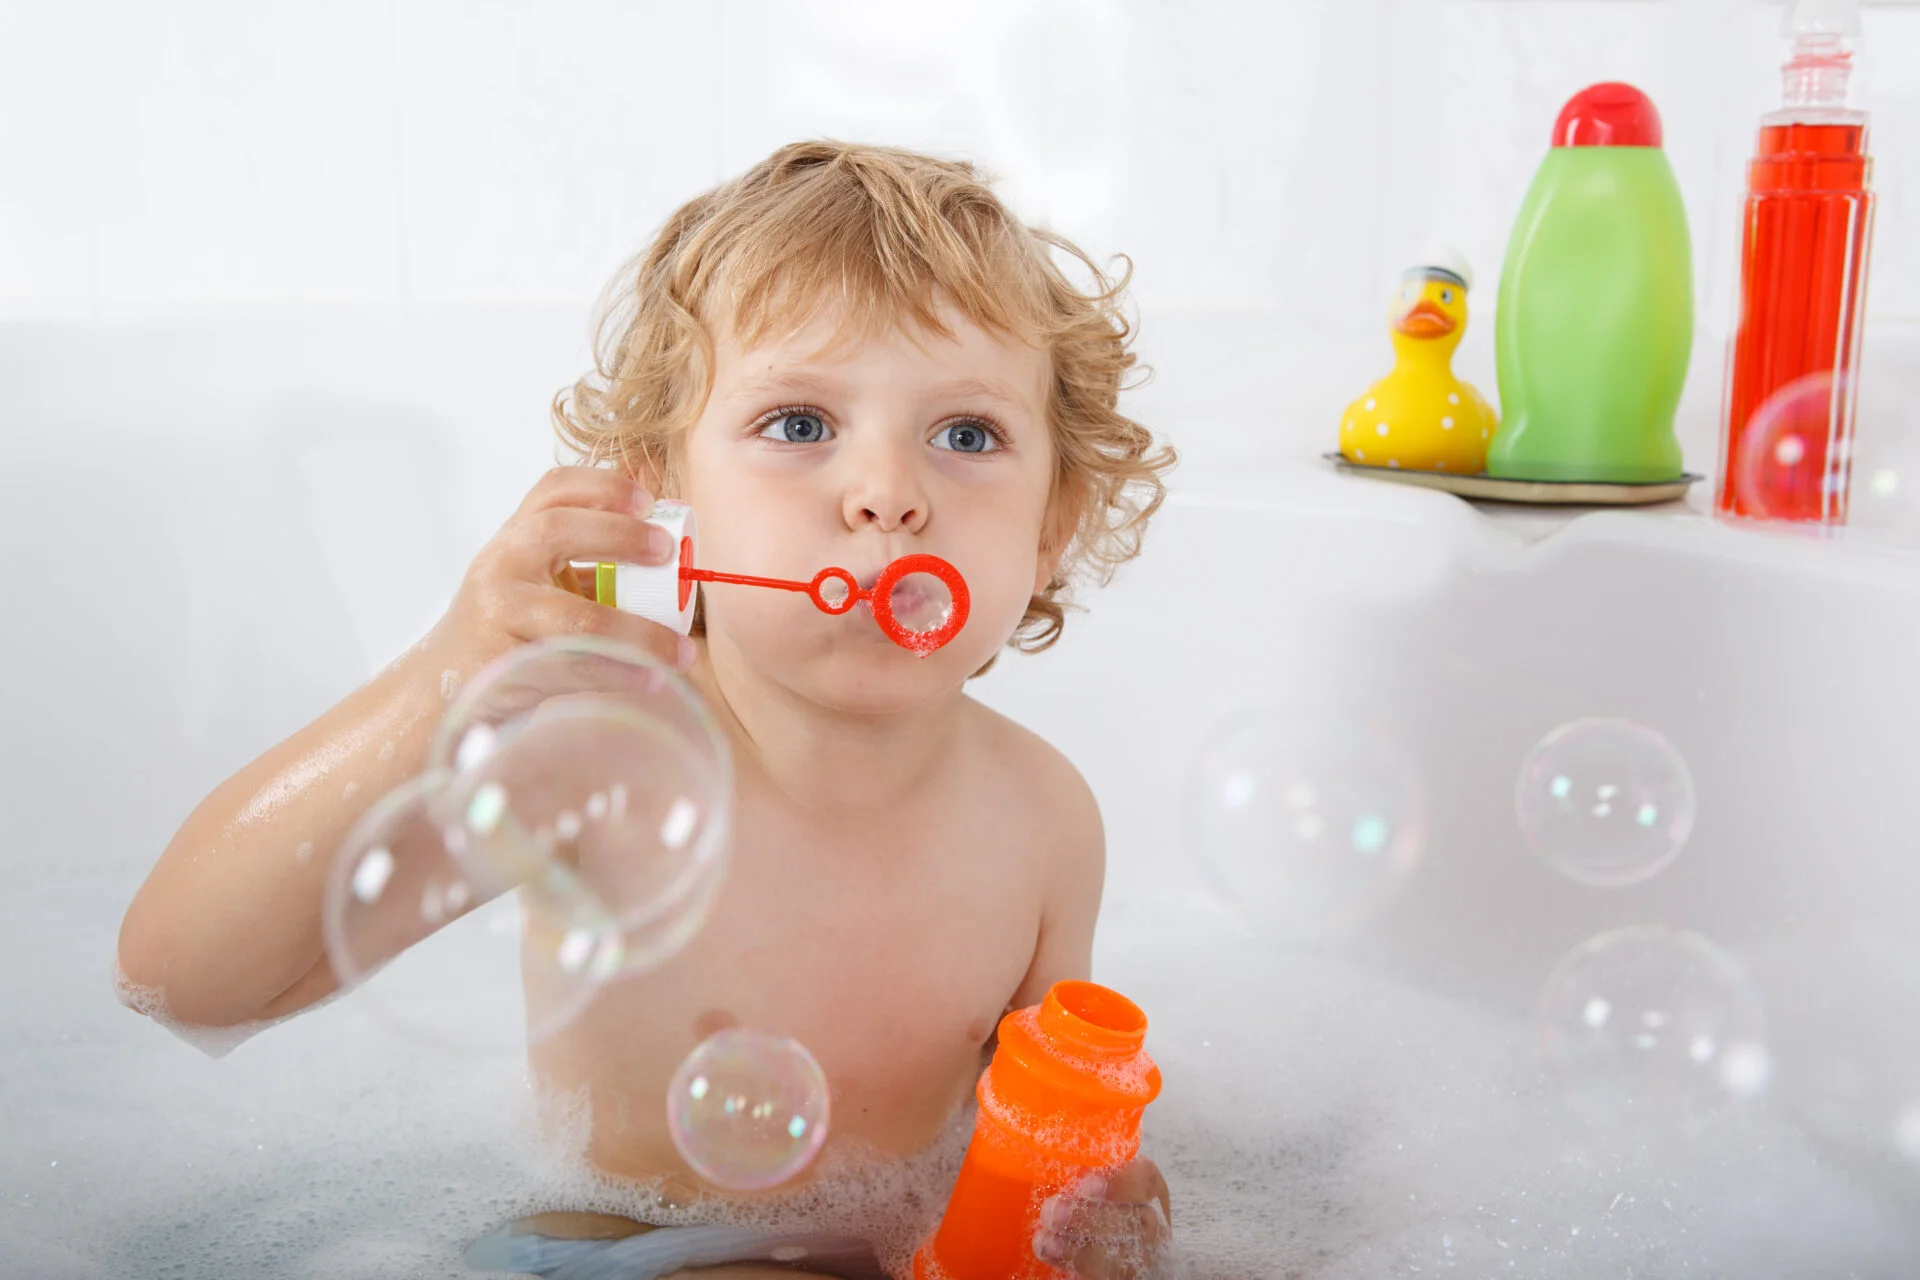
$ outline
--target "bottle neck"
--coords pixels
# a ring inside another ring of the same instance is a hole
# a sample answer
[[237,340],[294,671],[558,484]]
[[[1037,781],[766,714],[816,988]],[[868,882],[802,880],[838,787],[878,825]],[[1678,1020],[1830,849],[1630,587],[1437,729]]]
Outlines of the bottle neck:
[[1782,102],[1787,107],[1845,107],[1851,68],[1851,55],[1842,36],[1832,32],[1804,33],[1796,37],[1792,53],[1782,69]]
[[[1835,31],[1820,31],[1797,34],[1789,60],[1782,66],[1782,107],[1762,117],[1762,129],[1783,126],[1850,126],[1864,130],[1868,114],[1847,107],[1848,88],[1852,67],[1852,54],[1844,37]],[[1857,151],[1865,144],[1863,135],[1851,149]]]

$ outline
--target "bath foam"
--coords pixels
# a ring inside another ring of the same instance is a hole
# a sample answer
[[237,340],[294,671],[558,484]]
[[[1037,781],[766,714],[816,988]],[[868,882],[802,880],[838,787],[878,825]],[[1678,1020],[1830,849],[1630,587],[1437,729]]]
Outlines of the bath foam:
[[[1146,1114],[1144,1154],[1161,1164],[1173,1188],[1176,1254],[1160,1272],[1200,1280],[1251,1280],[1294,1273],[1343,1280],[1394,1274],[1514,1274],[1582,1280],[1664,1267],[1703,1275],[1733,1257],[1750,1277],[1785,1276],[1826,1256],[1885,1262],[1889,1228],[1855,1213],[1840,1188],[1794,1158],[1792,1136],[1757,1113],[1726,1115],[1692,1136],[1569,1121],[1534,1068],[1530,1034],[1448,1001],[1398,990],[1359,973],[1317,963],[1275,964],[1266,1022],[1223,1033],[1240,998],[1200,999],[1162,1015],[1151,1038],[1167,1072],[1168,1091]],[[464,1244],[512,1217],[558,1208],[607,1211],[665,1224],[720,1222],[865,1234],[895,1273],[938,1218],[972,1123],[963,1107],[926,1154],[892,1161],[834,1144],[808,1187],[756,1201],[675,1203],[664,1186],[611,1182],[581,1160],[591,1116],[575,1099],[541,1096],[523,1082],[461,1070],[368,1096],[368,1110],[297,1122],[301,1151],[249,1166],[228,1150],[218,1166],[185,1174],[170,1205],[154,1206],[141,1229],[95,1241],[101,1275],[145,1257],[184,1261],[193,1276],[465,1275],[456,1258]],[[1779,1202],[1787,1238],[1750,1246],[1752,1190],[1726,1185],[1728,1160]],[[233,1062],[280,1048],[267,1039]],[[1463,1178],[1460,1151],[1474,1152]]]
[[[556,1208],[608,1212],[662,1225],[716,1223],[843,1234],[869,1239],[884,1262],[904,1275],[912,1252],[936,1224],[972,1130],[972,1104],[957,1107],[932,1144],[904,1159],[846,1140],[830,1141],[806,1185],[743,1200],[685,1195],[682,1183],[616,1181],[596,1171],[585,1159],[592,1118],[583,1100],[536,1089],[521,1068],[500,1071],[498,1062],[457,1061],[391,1038],[347,1000],[323,1014],[317,1005],[272,1038],[254,1039],[270,1022],[230,1030],[197,1027],[172,1017],[162,991],[135,983],[114,965],[117,999],[210,1057],[223,1058],[244,1043],[248,1049],[217,1068],[243,1078],[238,1090],[201,1077],[234,1111],[247,1110],[246,1133],[200,1134],[178,1160],[157,1148],[144,1160],[169,1172],[116,1209],[110,1222],[49,1223],[46,1236],[0,1237],[0,1260],[49,1257],[55,1240],[82,1239],[70,1262],[47,1275],[128,1275],[156,1259],[183,1266],[182,1275],[205,1278],[370,1275],[470,1277],[459,1257],[463,1246],[507,1220]],[[312,1059],[293,1042],[319,1038],[344,1055],[358,1038],[351,1077]],[[317,1113],[307,1094],[315,1082],[346,1085],[343,1110]],[[340,1020],[361,1024],[338,1046]]]
[[123,1006],[146,1017],[211,1058],[221,1059],[254,1036],[285,1019],[255,1022],[228,1027],[209,1027],[183,1022],[172,1015],[162,989],[135,984],[124,972],[115,956],[111,976],[116,997]]
[[904,1157],[889,1155],[865,1143],[830,1136],[807,1181],[793,1188],[748,1197],[690,1194],[691,1184],[681,1179],[614,1180],[596,1172],[584,1158],[592,1117],[584,1098],[548,1094],[536,1104],[544,1139],[536,1154],[543,1186],[528,1199],[525,1213],[564,1209],[611,1213],[662,1226],[735,1225],[775,1232],[814,1232],[868,1239],[883,1265],[896,1275],[908,1274],[912,1253],[936,1227],[972,1132],[975,1109],[970,1100],[955,1109],[933,1141],[921,1151]]
[[1234,953],[1215,938],[1208,963],[1236,976],[1231,984],[1194,982],[1189,941],[1169,937],[1096,954],[1096,972],[1141,1004],[1152,1020],[1147,1046],[1162,1066],[1167,1088],[1144,1116],[1142,1154],[1159,1162],[1172,1188],[1174,1230],[1185,1274],[1197,1280],[1294,1276],[1325,1280],[1437,1274],[1527,1276],[1565,1280],[1627,1276],[1908,1275],[1920,1236],[1903,1204],[1866,1193],[1857,1180],[1823,1165],[1790,1123],[1764,1105],[1736,1105],[1676,1122],[1667,1114],[1639,1115],[1616,1099],[1570,1098],[1545,1075],[1532,1025],[1473,1004],[1407,988],[1353,962],[1317,954]]
[[[1549,1087],[1528,1022],[1399,984],[1350,960],[1273,951],[1157,921],[1155,931],[1108,927],[1096,952],[1095,975],[1142,1004],[1167,1088],[1145,1114],[1143,1152],[1167,1172],[1182,1274],[1201,1280],[1459,1275],[1618,1280],[1622,1275],[1911,1277],[1920,1239],[1907,1199],[1872,1188],[1860,1169],[1841,1168],[1766,1100],[1680,1125],[1595,1121]],[[519,1066],[450,1059],[387,1034],[349,997],[255,1038],[218,1063],[185,1050],[101,994],[91,1002],[43,982],[46,969],[85,974],[111,946],[110,924],[97,924],[98,890],[51,884],[22,893],[14,927],[0,942],[0,1055],[17,1087],[0,1099],[9,1141],[0,1144],[0,1273],[72,1278],[139,1276],[313,1280],[370,1275],[470,1280],[459,1251],[508,1219],[544,1209],[594,1207],[655,1218],[712,1216],[718,1206],[644,1207],[648,1194],[606,1183],[578,1164],[585,1112],[555,1146],[540,1135],[537,1095]],[[959,1114],[940,1154],[908,1168],[858,1172],[821,1213],[842,1223],[876,1222],[890,1262],[941,1212],[967,1124]],[[754,1214],[804,1216],[832,1179]],[[59,1103],[7,1109],[6,1097]],[[822,1172],[841,1169],[837,1143]]]

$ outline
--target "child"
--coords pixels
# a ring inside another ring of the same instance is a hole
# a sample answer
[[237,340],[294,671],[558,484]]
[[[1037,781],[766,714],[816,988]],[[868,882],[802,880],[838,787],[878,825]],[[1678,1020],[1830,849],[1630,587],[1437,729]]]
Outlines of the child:
[[[555,400],[556,427],[590,464],[551,471],[473,563],[449,611],[414,651],[215,790],[188,819],[127,911],[118,960],[130,982],[159,988],[174,1019],[228,1027],[295,1013],[334,990],[318,921],[328,859],[293,852],[334,849],[365,805],[417,771],[446,700],[443,672],[463,681],[513,646],[583,632],[619,638],[679,663],[733,740],[737,771],[735,865],[705,928],[677,958],[605,990],[586,1016],[531,1055],[543,1085],[588,1099],[591,1160],[610,1175],[642,1180],[683,1173],[659,1104],[674,1068],[704,1035],[735,1023],[793,1036],[812,1049],[834,1086],[833,1137],[904,1155],[926,1146],[972,1090],[1000,1014],[1036,1002],[1054,981],[1087,976],[1105,861],[1100,815],[1085,782],[1056,750],[962,692],[1005,645],[1038,651],[1059,637],[1070,578],[1103,574],[1134,555],[1173,456],[1115,407],[1131,357],[1118,292],[1073,245],[1015,221],[969,165],[883,148],[814,142],[792,145],[678,211],[610,292],[596,372]],[[922,660],[886,640],[869,617],[829,618],[788,593],[712,587],[691,641],[579,596],[569,561],[667,562],[674,550],[645,520],[653,494],[687,500],[699,515],[703,562],[804,580],[824,565],[846,566],[864,583],[897,556],[928,551],[958,566],[971,591],[970,621],[949,645]],[[1165,1184],[1144,1160],[1115,1173],[1100,1199],[1049,1206],[1036,1250],[1087,1275],[1116,1275],[1165,1233]],[[738,1261],[797,1257],[752,1242],[720,1255],[672,1249],[669,1231],[628,1224],[612,1232],[631,1253],[652,1240],[659,1259],[593,1274],[655,1276],[697,1259],[699,1280],[764,1273]],[[516,1242],[572,1248],[553,1219],[488,1238],[487,1264],[532,1269]],[[1050,259],[1059,248],[1093,269],[1099,292],[1079,293]]]

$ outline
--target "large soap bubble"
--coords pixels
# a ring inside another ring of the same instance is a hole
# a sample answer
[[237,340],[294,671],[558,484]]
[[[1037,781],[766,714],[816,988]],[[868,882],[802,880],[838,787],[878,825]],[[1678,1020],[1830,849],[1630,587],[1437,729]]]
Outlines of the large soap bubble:
[[1545,985],[1539,1008],[1539,1032],[1546,1057],[1568,1087],[1583,1095],[1624,1101],[1638,1109],[1663,1115],[1710,1110],[1731,1100],[1755,1097],[1769,1085],[1772,1067],[1760,1001],[1745,971],[1732,957],[1699,934],[1660,926],[1636,926],[1598,935],[1574,950],[1556,968]]
[[1198,855],[1214,886],[1257,925],[1291,938],[1314,937],[1348,928],[1385,901],[1412,872],[1421,852],[1425,804],[1416,769],[1397,742],[1378,726],[1327,708],[1276,708],[1246,716],[1223,727],[1199,755],[1189,780],[1188,807]]
[[572,638],[524,646],[480,674],[447,715],[428,755],[432,766],[457,770],[466,859],[478,866],[510,862],[528,849],[571,870],[617,923],[624,939],[621,966],[630,971],[651,968],[681,948],[704,921],[727,869],[732,805],[732,767],[726,741],[687,684],[637,649],[596,638]]
[[1826,371],[1808,374],[1781,387],[1757,409],[1745,427],[1733,455],[1726,460],[1734,490],[1744,510],[1757,518],[1800,521],[1821,521],[1837,518],[1844,500],[1850,461],[1847,440],[1834,439],[1834,423],[1845,421],[1848,381]]
[[1518,824],[1534,851],[1562,873],[1579,882],[1599,886],[1624,886],[1650,878],[1676,860],[1691,833],[1696,813],[1692,776],[1683,758],[1664,737],[1649,728],[1619,719],[1585,719],[1557,728],[1534,747],[1521,767],[1515,798]]
[[1742,510],[1755,518],[1796,522],[1830,533],[1910,545],[1920,536],[1920,416],[1910,379],[1874,377],[1861,384],[1856,415],[1843,439],[1833,425],[1845,421],[1852,380],[1823,370],[1784,385],[1757,410],[1725,465]]
[[814,1159],[826,1139],[830,1115],[827,1078],[812,1054],[796,1040],[750,1029],[722,1030],[699,1045],[679,1066],[668,1089],[667,1117],[674,1146],[698,1175],[717,1186],[734,1191],[766,1190],[792,1180]]
[[342,988],[359,988],[355,1000],[385,1023],[418,1042],[461,1051],[508,1051],[543,1040],[571,1022],[591,1001],[598,986],[619,970],[621,935],[594,897],[563,866],[540,866],[529,848],[517,856],[507,876],[476,869],[458,855],[461,825],[446,770],[431,770],[395,789],[368,810],[350,832],[333,864],[323,901],[322,934],[329,962]]

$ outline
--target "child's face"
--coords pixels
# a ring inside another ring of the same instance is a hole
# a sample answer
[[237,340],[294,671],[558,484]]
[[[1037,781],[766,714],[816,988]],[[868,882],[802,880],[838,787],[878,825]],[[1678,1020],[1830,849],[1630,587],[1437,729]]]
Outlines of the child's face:
[[964,576],[972,599],[969,619],[953,641],[923,660],[885,638],[865,605],[837,618],[818,611],[803,594],[732,585],[703,586],[708,644],[810,700],[845,711],[900,711],[957,686],[1000,650],[1058,560],[1042,550],[1054,456],[1045,410],[1050,365],[1044,352],[986,332],[951,311],[952,338],[890,328],[874,339],[831,347],[839,317],[832,315],[792,336],[743,349],[726,326],[717,326],[713,393],[683,446],[682,495],[698,513],[702,567],[803,581],[829,566],[844,567],[865,587],[891,560],[917,551],[944,557]]

